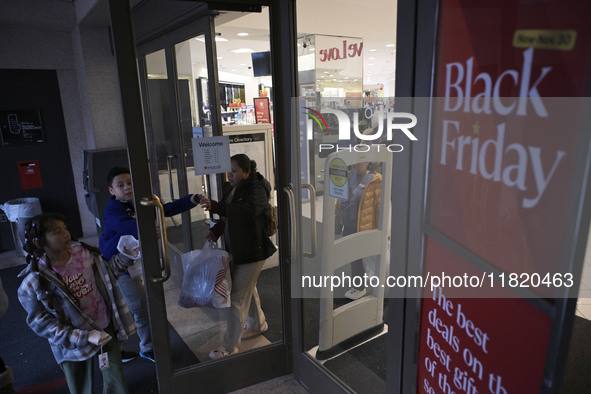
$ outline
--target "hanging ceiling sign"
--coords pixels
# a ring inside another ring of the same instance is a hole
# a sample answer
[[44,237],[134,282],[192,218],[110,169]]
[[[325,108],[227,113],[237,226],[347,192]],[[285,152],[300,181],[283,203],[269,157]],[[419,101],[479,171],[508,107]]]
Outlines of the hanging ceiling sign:
[[362,78],[363,60],[363,40],[359,38],[315,35],[315,61],[316,69],[328,69],[339,72],[339,77],[358,78]]

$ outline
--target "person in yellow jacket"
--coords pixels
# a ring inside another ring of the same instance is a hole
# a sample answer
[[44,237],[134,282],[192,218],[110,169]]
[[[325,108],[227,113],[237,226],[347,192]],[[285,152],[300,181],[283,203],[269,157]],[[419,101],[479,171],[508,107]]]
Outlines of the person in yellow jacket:
[[[375,172],[375,175],[366,187],[362,196],[359,207],[358,232],[376,229],[378,228],[379,220],[381,196],[382,176],[380,169],[381,163],[372,163],[375,167],[370,170]],[[369,276],[378,275],[379,254],[375,256],[370,256],[362,259],[362,264],[365,272]]]
[[374,175],[370,182],[366,186],[360,200],[358,215],[357,232],[370,230],[379,228],[378,227],[380,202],[381,194],[382,174],[376,170],[380,163],[371,163],[371,168],[368,166],[369,173]]
[[[337,209],[337,234],[341,234],[345,236],[358,232],[377,228],[378,224],[382,176],[378,171],[380,163],[366,163],[359,163],[351,167],[349,174],[349,183],[350,187],[348,200],[340,200]],[[366,294],[366,290],[363,286],[349,289],[345,294],[345,297],[354,300],[358,299]],[[351,275],[362,277],[365,273],[362,260],[356,260],[351,263]]]

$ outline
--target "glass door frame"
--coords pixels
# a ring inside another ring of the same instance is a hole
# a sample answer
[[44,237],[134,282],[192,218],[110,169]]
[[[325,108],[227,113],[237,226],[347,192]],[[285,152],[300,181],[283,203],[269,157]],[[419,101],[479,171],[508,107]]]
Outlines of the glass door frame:
[[[142,99],[143,103],[149,103],[148,82],[148,72],[146,62],[146,55],[162,50],[165,52],[166,69],[173,128],[172,133],[178,138],[177,153],[177,182],[179,197],[189,194],[187,179],[187,170],[183,153],[183,146],[179,143],[182,136],[182,131],[179,101],[180,102],[175,45],[179,43],[192,38],[202,33],[205,38],[208,63],[208,80],[217,81],[217,61],[215,54],[215,45],[207,38],[212,36],[209,16],[205,14],[200,16],[196,15],[196,19],[184,27],[140,45],[137,49],[137,57]],[[201,245],[193,245],[190,211],[181,212],[184,250],[186,251],[195,249]],[[218,108],[219,98],[211,106],[212,131],[213,135],[222,135],[219,126],[221,119]],[[145,123],[147,140],[152,132],[150,119],[146,119]],[[151,169],[152,179],[158,179],[158,169],[155,164]],[[209,91],[219,92],[219,85],[208,83]],[[145,118],[150,118],[150,109],[145,107]],[[173,252],[178,254],[183,253],[173,248]],[[212,55],[214,59],[213,63],[209,60]],[[191,79],[189,83],[195,83]]]
[[[289,270],[285,268],[285,252],[280,247],[284,337],[283,341],[219,361],[194,365],[178,370],[173,369],[170,351],[170,342],[163,287],[162,272],[166,268],[160,266],[158,239],[154,223],[159,215],[153,206],[146,206],[146,201],[153,205],[152,185],[148,160],[148,150],[146,138],[138,66],[145,68],[145,63],[138,59],[129,0],[109,0],[114,46],[119,76],[130,166],[133,179],[134,195],[139,234],[141,240],[149,310],[154,347],[159,388],[161,393],[172,393],[195,392],[195,382],[199,382],[199,389],[203,392],[226,392],[289,373],[292,369],[289,317]],[[216,84],[217,78],[217,64],[214,41],[207,38],[215,36],[213,18],[208,13],[200,16],[207,20],[206,45],[208,61],[210,107],[216,112],[212,114],[212,130],[214,135],[220,135],[221,116],[215,104],[219,99],[219,89]],[[144,54],[165,48],[174,51],[174,44],[203,32],[197,30],[198,23],[194,20],[166,36],[167,44],[163,45],[159,40],[141,46]],[[280,245],[287,245],[287,230],[280,228]],[[175,59],[167,54],[167,75],[175,75],[168,62]],[[279,213],[285,215],[285,201],[279,197]],[[277,45],[273,37],[280,36],[271,22],[273,49]],[[280,2],[273,2],[272,13],[280,12]],[[287,165],[283,158],[278,157],[277,167]],[[273,75],[274,83],[281,84],[281,75]],[[283,99],[279,99],[274,109],[280,112]],[[259,2],[252,2],[255,11],[257,6],[271,4]],[[244,3],[236,4],[239,10],[245,10]],[[163,256],[163,261],[171,262],[167,256]],[[231,7],[228,2],[223,2],[225,7]],[[217,8],[214,3],[210,8]]]
[[[412,146],[407,138],[401,137],[393,142],[403,146],[408,155],[394,155],[392,167],[397,169],[393,176],[391,193],[392,205],[391,220],[392,226],[391,249],[391,261],[400,261],[398,265],[390,264],[390,275],[404,275],[406,270],[409,214],[410,198],[408,191],[410,186],[411,172]],[[289,264],[297,264],[302,258],[301,213],[302,199],[300,173],[300,155],[292,151],[291,147],[300,146],[300,136],[297,132],[280,142],[278,138],[278,157],[288,160],[282,164],[279,178],[289,180],[278,184],[279,190],[286,201],[288,193],[293,196],[292,214],[285,217],[290,207],[284,207],[280,222],[286,223],[289,219],[292,246],[290,251]],[[296,379],[313,392],[340,393],[353,393],[352,389],[347,386],[310,356],[304,347],[304,315],[302,298],[291,298],[294,359],[294,372]],[[405,326],[405,315],[406,301],[402,294],[396,294],[388,300],[390,311],[385,322],[388,326],[386,353],[386,386],[390,392],[402,393],[404,359],[411,359],[417,355],[417,349],[411,350],[409,354],[404,353],[404,331],[414,328]],[[297,46],[296,0],[278,1],[283,5],[283,9],[273,14],[273,19],[280,22],[284,40],[292,39],[281,48],[271,47],[275,53],[273,66],[276,71],[279,62],[282,66],[283,77],[290,77],[291,86],[279,85],[280,91],[275,97],[282,97],[285,101],[280,108],[288,110],[291,108],[291,98],[300,96],[297,80]],[[416,13],[412,4],[405,4],[403,13],[399,2],[398,15],[393,15],[397,20],[396,92],[409,91],[414,84],[414,79],[404,77],[408,74],[414,75],[414,67],[413,56],[406,56],[410,53],[414,55],[413,37],[415,37]],[[276,117],[282,117],[282,125],[287,130],[299,130],[296,108],[289,113],[276,113]],[[298,276],[297,267],[291,285],[294,293]],[[281,63],[290,58],[291,64]],[[394,223],[405,223],[397,228]]]

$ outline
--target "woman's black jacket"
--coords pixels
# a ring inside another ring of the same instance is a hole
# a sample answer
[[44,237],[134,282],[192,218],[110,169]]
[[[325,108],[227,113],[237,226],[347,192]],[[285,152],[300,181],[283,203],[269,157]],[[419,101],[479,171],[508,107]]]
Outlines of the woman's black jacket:
[[[269,218],[269,212],[268,201],[271,190],[270,184],[259,172],[242,181],[238,184],[230,203],[226,201],[233,187],[228,183],[223,183],[223,198],[221,202],[211,201],[211,212],[227,218],[230,249],[233,264],[245,264],[267,259],[275,253],[276,248],[269,238],[266,232]],[[225,225],[221,220],[210,230],[218,236],[224,233]]]

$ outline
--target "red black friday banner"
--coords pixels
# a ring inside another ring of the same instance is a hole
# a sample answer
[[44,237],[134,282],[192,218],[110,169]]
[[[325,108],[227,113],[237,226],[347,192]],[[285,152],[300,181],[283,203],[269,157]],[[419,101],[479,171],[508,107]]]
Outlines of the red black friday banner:
[[[587,96],[591,66],[591,33],[587,19],[591,12],[591,3],[584,1],[468,1],[450,0],[441,2],[435,70],[432,146],[429,159],[428,224],[495,270],[495,274],[540,275],[564,273],[562,261],[569,208],[580,149],[581,125],[585,101],[574,98]],[[495,288],[487,292],[487,297],[500,297],[495,299],[449,297],[453,289],[425,289],[422,307],[417,391],[431,393],[540,393],[552,318],[517,295],[509,286],[499,287],[499,280],[494,280]],[[427,237],[424,272],[466,274],[487,278],[488,273],[459,256],[431,237]],[[548,281],[549,286],[531,286],[527,289],[551,300],[557,293],[557,282]]]

